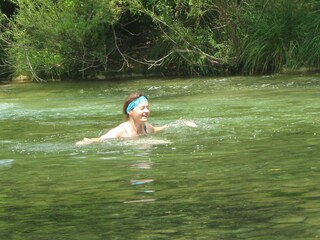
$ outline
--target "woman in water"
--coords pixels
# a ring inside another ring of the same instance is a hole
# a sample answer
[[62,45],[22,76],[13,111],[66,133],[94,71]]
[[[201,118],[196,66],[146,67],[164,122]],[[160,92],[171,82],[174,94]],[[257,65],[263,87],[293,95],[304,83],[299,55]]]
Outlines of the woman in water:
[[123,113],[127,116],[127,121],[123,123],[112,129],[105,134],[100,137],[96,138],[84,138],[83,140],[76,143],[78,145],[82,145],[91,143],[96,142],[102,142],[108,139],[119,138],[133,138],[148,134],[149,133],[154,133],[167,127],[165,126],[159,127],[155,127],[148,123],[147,123],[150,112],[148,101],[147,97],[141,93],[137,92],[134,92],[127,97],[124,103],[123,108]]

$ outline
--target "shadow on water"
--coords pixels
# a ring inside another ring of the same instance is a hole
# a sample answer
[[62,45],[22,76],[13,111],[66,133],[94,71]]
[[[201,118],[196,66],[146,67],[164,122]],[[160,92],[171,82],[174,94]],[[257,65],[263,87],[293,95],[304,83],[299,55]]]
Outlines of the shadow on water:
[[[319,76],[267,76],[255,78],[246,77],[157,80],[138,80],[127,82],[106,82],[8,85],[0,87],[0,182],[0,235],[1,239],[266,239],[319,239],[320,206],[319,117]],[[172,124],[166,131],[134,140],[118,140],[78,147],[74,143],[84,137],[98,136],[122,121],[121,111],[122,101],[127,94],[135,90],[145,91],[150,97],[151,113],[150,122],[155,125]],[[176,120],[191,120],[197,122],[198,128],[190,128],[176,124]]]

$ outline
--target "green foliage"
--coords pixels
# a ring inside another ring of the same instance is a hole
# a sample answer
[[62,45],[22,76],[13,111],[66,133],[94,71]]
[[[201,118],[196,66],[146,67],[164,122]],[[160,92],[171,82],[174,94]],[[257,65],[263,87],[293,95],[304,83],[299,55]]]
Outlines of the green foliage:
[[111,73],[140,71],[141,72],[160,71],[165,74],[202,75],[231,73],[235,71],[252,74],[259,73],[276,72],[283,68],[295,68],[303,66],[319,67],[320,63],[320,7],[319,1],[285,0],[164,0],[50,0],[11,0],[17,7],[16,12],[12,19],[1,17],[0,54],[0,61],[16,75],[28,75],[37,80],[55,78],[86,77],[100,71]]
[[8,63],[8,54],[7,50],[9,45],[9,43],[6,38],[8,25],[10,21],[7,16],[0,11],[0,78],[5,78],[10,75],[10,74],[13,70],[12,65]]
[[11,24],[11,28],[7,32],[7,36],[6,40],[11,42],[9,53],[11,65],[15,67],[15,74],[26,74],[34,77],[39,76],[46,78],[58,78],[62,75],[79,75],[91,68],[95,68],[96,64],[102,64],[104,60],[106,49],[115,47],[110,42],[106,34],[107,24],[111,24],[116,20],[120,10],[114,7],[115,1],[89,1],[76,1],[68,0],[55,3],[51,0],[15,0],[19,10]]
[[[288,0],[273,0],[268,1],[255,1],[255,4],[248,5],[247,11],[243,16],[246,27],[244,30],[242,39],[242,54],[240,61],[243,71],[251,73],[257,73],[276,72],[284,68],[294,69],[303,65],[308,62],[314,64],[315,58],[319,60],[319,55],[313,53],[319,53],[320,47],[318,40],[315,26],[318,26],[310,20],[319,19],[319,14],[314,13],[311,15],[308,6],[298,1]],[[306,39],[307,35],[309,39]]]
[[180,74],[209,74],[221,72],[225,65],[229,64],[232,54],[232,48],[230,40],[226,38],[219,38],[222,34],[213,28],[220,24],[216,15],[218,7],[210,0],[198,1],[183,1],[179,0],[171,1],[153,1],[144,1],[146,2],[134,1],[131,2],[131,9],[134,9],[134,13],[138,14],[142,13],[151,18],[158,30],[157,42],[151,51],[150,59],[159,59],[162,61],[155,61],[153,66],[159,66],[164,71],[172,72]]
[[310,10],[302,26],[305,31],[304,32],[303,40],[299,49],[299,53],[300,65],[312,67],[320,67],[320,27],[319,29],[320,23],[320,2],[316,1],[310,8]]

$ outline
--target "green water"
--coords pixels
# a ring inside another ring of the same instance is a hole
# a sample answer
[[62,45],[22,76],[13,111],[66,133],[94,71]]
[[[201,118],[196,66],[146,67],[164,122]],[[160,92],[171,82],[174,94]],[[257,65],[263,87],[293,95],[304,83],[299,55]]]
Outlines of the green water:
[[[46,240],[145,239],[305,239],[320,239],[320,83],[320,75],[282,76],[185,79],[158,80],[137,80],[117,82],[95,82],[0,85],[0,239]],[[75,142],[85,137],[99,136],[122,121],[121,108],[126,94],[139,89],[149,95],[151,110],[150,123],[155,125],[172,124],[171,128],[163,132],[135,140],[119,140],[80,147],[75,147]],[[189,128],[175,124],[176,120],[194,120],[199,128]],[[135,180],[149,180],[144,182]]]

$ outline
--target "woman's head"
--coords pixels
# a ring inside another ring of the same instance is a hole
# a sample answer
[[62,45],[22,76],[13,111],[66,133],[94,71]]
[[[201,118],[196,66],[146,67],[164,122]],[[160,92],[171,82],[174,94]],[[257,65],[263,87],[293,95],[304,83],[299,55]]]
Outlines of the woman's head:
[[125,99],[123,107],[123,112],[126,116],[128,120],[129,116],[128,112],[129,113],[132,110],[138,105],[142,102],[147,101],[147,97],[143,94],[140,92],[133,92]]

